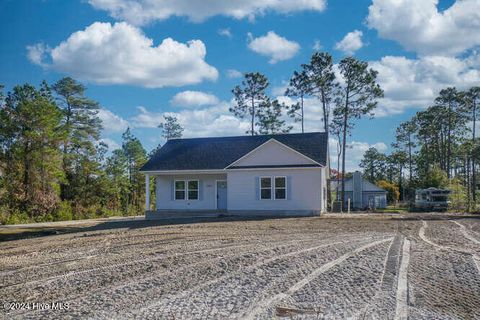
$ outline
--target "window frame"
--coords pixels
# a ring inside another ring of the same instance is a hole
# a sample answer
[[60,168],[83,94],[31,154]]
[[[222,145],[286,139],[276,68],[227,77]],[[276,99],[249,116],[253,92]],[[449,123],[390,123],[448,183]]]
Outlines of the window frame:
[[[287,180],[287,176],[260,176],[259,179],[259,200],[288,200],[288,191]],[[278,189],[284,189],[285,191],[285,197],[283,198],[277,198],[276,195],[276,190]],[[283,178],[285,183],[283,187],[278,187],[277,189],[276,182],[276,178]],[[262,187],[262,179],[270,179],[270,188],[264,187]],[[263,198],[262,195],[262,190],[267,190],[270,189],[270,198]]]
[[[200,184],[198,179],[186,180],[175,179],[174,182],[174,200],[177,201],[198,201],[200,197]],[[197,183],[197,189],[189,189],[188,184],[192,181],[196,181]],[[189,191],[197,191],[197,198],[195,199],[190,199],[189,195]],[[184,186],[183,190],[181,189],[177,189],[176,187],[176,183],[178,182],[184,182]],[[184,198],[182,199],[177,198],[177,191],[183,191],[184,193]]]
[[[175,178],[174,183],[174,200],[177,201],[182,201],[187,200],[187,194],[186,192],[187,188],[187,184],[186,180],[176,180]],[[183,182],[184,184],[184,186],[183,191],[182,189],[178,189],[176,188],[177,182]],[[184,198],[182,199],[177,198],[177,191],[182,191],[184,192]]]
[[[200,190],[200,184],[198,179],[196,180],[186,180],[186,198],[189,200],[195,200],[193,201],[199,200]],[[189,192],[191,191],[195,191],[197,192],[197,196],[196,199],[190,199]],[[188,185],[189,185],[190,182],[197,182],[197,189],[190,189]]]
[[[259,177],[259,199],[262,200],[271,200],[275,199],[273,197],[272,190],[273,184],[272,177],[270,176],[261,176],[263,177]],[[270,186],[269,188],[265,187],[262,187],[262,179],[270,179]],[[262,195],[262,190],[267,190],[270,189],[270,197],[268,198],[263,198]]]
[[[274,176],[273,193],[274,200],[287,200],[287,177],[285,176]],[[280,187],[277,189],[284,189],[285,191],[285,197],[283,198],[277,198],[276,195],[277,186],[276,185],[276,179],[279,178],[283,178],[284,180],[284,187]]]

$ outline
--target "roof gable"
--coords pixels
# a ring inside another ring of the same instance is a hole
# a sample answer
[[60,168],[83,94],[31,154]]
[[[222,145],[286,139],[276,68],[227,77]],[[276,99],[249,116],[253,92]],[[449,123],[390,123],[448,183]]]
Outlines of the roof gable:
[[363,184],[362,187],[363,191],[374,191],[385,192],[387,191],[370,182],[366,180],[363,180]]
[[[385,192],[387,191],[370,182],[362,178],[362,192]],[[347,178],[349,179],[345,179],[345,192],[349,192],[353,191],[353,178]],[[332,184],[332,188],[337,188],[337,186],[340,191],[341,189],[341,180],[335,180],[334,184]]]
[[265,166],[269,165],[273,166],[288,165],[317,165],[319,164],[315,161],[293,149],[283,144],[273,138],[254,149],[231,164],[227,167],[238,167],[261,166]]
[[326,165],[327,149],[326,133],[314,133],[268,135],[244,136],[209,138],[175,139],[170,140],[153,155],[142,168],[141,171],[197,170],[220,170],[225,168],[250,152],[273,138],[288,147],[322,165]]

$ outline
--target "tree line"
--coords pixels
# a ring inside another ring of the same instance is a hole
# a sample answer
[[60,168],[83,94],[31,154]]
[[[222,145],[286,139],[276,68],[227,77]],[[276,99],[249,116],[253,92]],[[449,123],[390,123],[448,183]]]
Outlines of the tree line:
[[0,223],[13,223],[39,221],[66,220],[123,214],[138,214],[144,203],[144,179],[138,169],[147,161],[147,154],[139,140],[127,129],[122,136],[122,146],[107,156],[107,145],[101,142],[100,137],[102,123],[98,116],[99,104],[85,95],[86,88],[82,84],[67,76],[50,86],[44,80],[38,88],[28,84],[16,86],[6,96],[0,89]]
[[473,87],[463,91],[459,90],[454,87],[449,87],[440,91],[437,98],[425,109],[417,112],[411,119],[400,124],[396,129],[395,141],[392,145],[392,152],[388,154],[381,153],[376,148],[371,148],[365,153],[360,165],[364,170],[366,178],[373,182],[384,180],[394,183],[398,187],[400,200],[412,201],[415,194],[415,189],[432,187],[445,188],[451,189],[453,193],[452,200],[454,208],[459,210],[478,211],[480,206],[479,199],[478,163],[480,162],[480,141],[476,131],[479,115],[480,87]]

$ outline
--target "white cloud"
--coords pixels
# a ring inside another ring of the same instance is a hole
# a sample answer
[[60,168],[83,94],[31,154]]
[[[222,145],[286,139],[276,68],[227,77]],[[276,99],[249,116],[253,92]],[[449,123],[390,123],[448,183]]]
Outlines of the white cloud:
[[222,28],[224,29],[219,29],[217,32],[219,35],[224,36],[228,38],[232,38],[233,36],[231,32],[230,28]]
[[228,78],[241,78],[243,76],[242,72],[239,71],[235,69],[228,69],[226,73]]
[[[271,88],[272,95],[279,97],[277,96],[283,96],[289,85],[289,82],[284,80],[285,81],[282,81],[280,85],[274,86]],[[284,97],[287,98],[289,97]]]
[[35,64],[42,66],[44,66],[43,61],[45,57],[51,50],[48,46],[42,43],[38,43],[36,44],[27,46],[27,56],[30,61]]
[[103,138],[99,140],[106,144],[108,148],[108,151],[112,152],[113,151],[122,147],[115,141],[109,138]]
[[170,38],[164,39],[158,46],[154,46],[152,39],[146,37],[141,30],[124,22],[114,24],[95,22],[84,30],[76,32],[49,52],[50,63],[37,59],[36,49],[28,50],[32,61],[51,69],[71,75],[77,78],[103,84],[128,84],[154,88],[169,86],[180,86],[199,83],[205,80],[216,80],[218,76],[217,70],[205,62],[206,49],[204,43],[199,40],[191,40],[186,44],[178,42]]
[[369,14],[366,20],[369,27],[377,30],[381,38],[397,41],[405,48],[419,53],[423,55],[431,54],[440,55],[454,55],[480,45],[480,0],[458,0],[449,8],[441,12],[438,8],[438,0],[374,0],[369,9]]
[[353,54],[358,50],[363,47],[363,44],[362,39],[363,33],[362,32],[358,30],[354,30],[354,31],[347,33],[343,39],[339,42],[336,43],[335,48],[335,49],[343,52],[348,55],[352,55]]
[[164,114],[177,116],[179,123],[185,127],[184,137],[199,137],[220,136],[243,135],[249,129],[249,125],[248,121],[236,119],[229,111],[230,104],[224,101],[216,105],[201,109],[194,110],[190,109],[185,109],[178,112],[152,112],[143,107],[138,107],[139,114],[132,119],[133,123],[136,128],[156,128],[163,119]]
[[128,121],[110,111],[111,110],[104,109],[100,109],[98,113],[98,116],[102,122],[103,130],[106,132],[121,132],[125,131],[128,127],[129,125]]
[[410,59],[400,56],[388,56],[384,57],[379,61],[370,62],[370,66],[379,72],[378,77],[378,81],[385,92],[385,97],[380,101],[379,106],[375,112],[377,116],[382,116],[402,113],[407,107],[427,107],[433,102],[440,90],[446,87],[454,86],[460,89],[465,89],[480,83],[480,55],[474,54],[465,59],[433,56],[423,57],[419,59]]
[[248,35],[249,39],[248,47],[253,51],[262,55],[266,56],[270,58],[269,63],[274,64],[280,61],[291,59],[300,50],[300,46],[297,42],[288,40],[285,38],[278,35],[273,31],[269,31],[266,35],[255,38],[249,33]]
[[[347,142],[346,156],[346,160],[345,164],[347,172],[352,172],[356,170],[361,170],[359,164],[363,157],[365,152],[370,148],[374,147],[380,152],[385,153],[388,149],[387,145],[383,142],[379,142],[371,144],[353,140],[355,141]],[[329,143],[331,162],[331,168],[336,170],[338,162],[337,161],[337,140],[331,136],[329,139]],[[340,160],[340,171],[341,169],[341,158]]]
[[185,17],[194,22],[201,22],[211,17],[219,15],[240,19],[247,18],[252,21],[257,16],[261,16],[270,11],[285,14],[304,11],[313,11],[322,12],[326,7],[326,0],[248,0],[236,1],[214,0],[193,1],[189,0],[161,0],[157,1],[145,0],[89,0],[89,3],[95,8],[108,11],[111,16],[120,20],[124,20],[136,25],[143,25],[154,21],[167,19],[173,16]]
[[199,91],[184,91],[178,93],[173,97],[171,101],[170,101],[172,105],[183,107],[195,107],[209,105],[213,105],[219,103],[219,99],[215,95]]
[[144,106],[138,106],[137,108],[139,112],[137,115],[131,118],[131,122],[133,127],[136,128],[157,128],[162,121],[164,120],[163,115],[166,113],[160,112],[151,112],[147,110]]
[[314,43],[312,47],[313,50],[318,51],[322,49],[322,46],[320,40],[314,40]]

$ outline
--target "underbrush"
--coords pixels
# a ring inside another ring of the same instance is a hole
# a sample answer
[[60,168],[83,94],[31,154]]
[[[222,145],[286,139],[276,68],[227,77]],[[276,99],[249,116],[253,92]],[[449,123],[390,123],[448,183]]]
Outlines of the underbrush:
[[42,216],[32,216],[25,212],[20,211],[16,209],[11,209],[5,206],[0,206],[0,225],[26,224],[31,223],[45,222],[64,221],[90,219],[111,217],[116,216],[132,216],[137,215],[143,211],[140,208],[130,207],[125,210],[112,209],[103,207],[99,205],[94,205],[86,207],[74,206],[68,201],[62,201],[55,211]]

